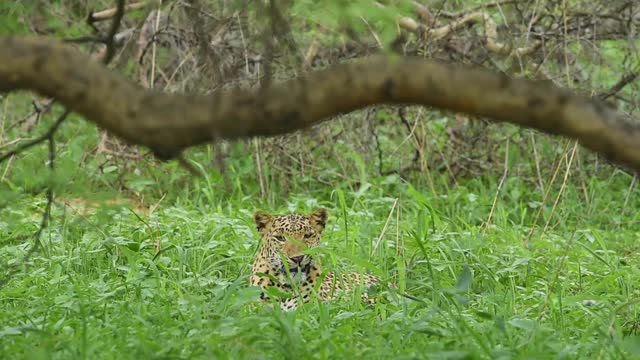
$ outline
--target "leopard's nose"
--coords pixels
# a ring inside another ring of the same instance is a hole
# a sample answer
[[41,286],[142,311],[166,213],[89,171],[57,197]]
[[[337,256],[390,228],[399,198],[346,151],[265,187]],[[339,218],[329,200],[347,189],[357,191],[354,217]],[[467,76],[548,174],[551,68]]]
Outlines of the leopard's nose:
[[291,260],[298,264],[300,264],[302,261],[304,257],[304,255],[298,255],[300,256],[295,256],[291,257]]

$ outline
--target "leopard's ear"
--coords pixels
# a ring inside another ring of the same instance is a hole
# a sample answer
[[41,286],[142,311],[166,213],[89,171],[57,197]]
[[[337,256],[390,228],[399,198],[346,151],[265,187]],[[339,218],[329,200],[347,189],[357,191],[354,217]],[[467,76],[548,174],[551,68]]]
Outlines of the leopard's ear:
[[322,208],[320,208],[315,210],[308,216],[311,223],[322,228],[324,228],[327,222],[328,217],[328,213],[326,209]]
[[256,225],[257,230],[260,232],[264,230],[273,220],[273,216],[263,211],[257,211],[254,215],[254,221]]

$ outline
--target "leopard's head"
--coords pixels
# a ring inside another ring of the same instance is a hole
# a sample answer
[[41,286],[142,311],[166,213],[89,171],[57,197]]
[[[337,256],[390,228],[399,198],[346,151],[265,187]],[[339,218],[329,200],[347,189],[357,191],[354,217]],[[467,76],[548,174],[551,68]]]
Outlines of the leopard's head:
[[256,227],[261,236],[263,244],[263,252],[267,257],[267,259],[275,269],[279,269],[283,268],[282,258],[288,259],[288,264],[290,270],[309,265],[312,260],[310,256],[304,254],[305,249],[317,247],[320,243],[322,234],[326,224],[328,216],[327,210],[321,208],[315,210],[311,213],[306,215],[300,214],[272,215],[262,211],[256,212],[254,216]]

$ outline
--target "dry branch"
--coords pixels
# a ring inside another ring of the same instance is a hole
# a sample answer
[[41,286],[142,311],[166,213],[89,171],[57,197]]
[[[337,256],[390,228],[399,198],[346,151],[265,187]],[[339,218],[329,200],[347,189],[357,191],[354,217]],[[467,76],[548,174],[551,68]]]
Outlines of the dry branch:
[[472,23],[483,23],[485,31],[485,45],[488,50],[497,54],[505,56],[507,55],[524,56],[532,53],[540,47],[541,41],[536,41],[530,46],[515,48],[509,44],[506,44],[498,41],[497,26],[488,14],[480,12],[476,12],[465,15],[461,18],[441,27],[432,28],[419,23],[413,19],[408,17],[399,17],[398,24],[404,29],[422,36],[426,39],[433,41],[439,41],[465,25]]
[[[117,7],[109,9],[90,13],[87,20],[90,23],[102,21],[110,19],[114,17],[117,13]],[[147,1],[140,1],[142,2],[132,3],[125,6],[125,11],[131,11],[141,9],[147,5]]]
[[146,90],[113,73],[84,54],[50,39],[21,37],[0,37],[0,91],[7,92],[21,89],[32,90],[44,95],[54,97],[70,109],[83,115],[89,120],[130,142],[150,147],[159,157],[166,158],[176,157],[185,148],[219,139],[231,139],[261,135],[266,136],[288,133],[316,124],[333,116],[378,104],[410,104],[423,105],[491,118],[500,122],[507,122],[579,140],[583,145],[616,161],[640,171],[640,127],[622,116],[599,100],[578,95],[552,85],[507,77],[482,70],[439,64],[415,58],[375,56],[365,60],[333,67],[327,70],[311,73],[296,79],[262,88],[219,91],[209,96],[168,94]]

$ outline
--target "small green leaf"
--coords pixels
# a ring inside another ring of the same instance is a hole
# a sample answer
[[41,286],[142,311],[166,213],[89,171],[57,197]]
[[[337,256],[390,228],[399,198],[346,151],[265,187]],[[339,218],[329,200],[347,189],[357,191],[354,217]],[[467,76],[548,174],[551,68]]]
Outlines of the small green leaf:
[[118,168],[117,166],[113,165],[109,166],[108,166],[103,169],[103,173],[106,174],[116,171]]
[[456,284],[455,289],[460,292],[467,291],[469,288],[471,284],[473,275],[468,265],[465,265],[462,271],[457,280]]

